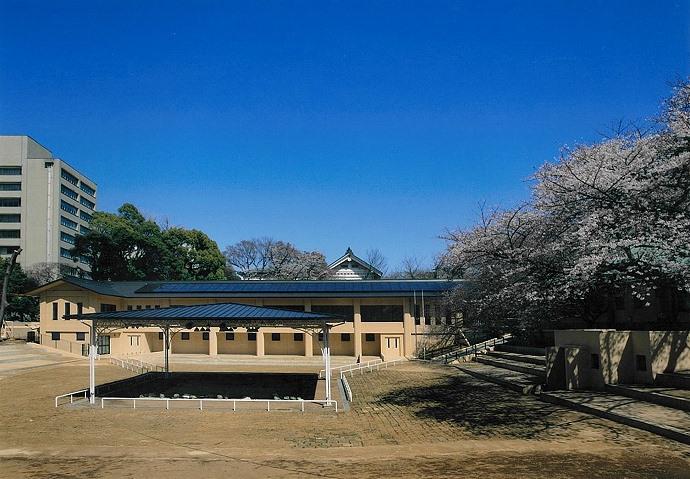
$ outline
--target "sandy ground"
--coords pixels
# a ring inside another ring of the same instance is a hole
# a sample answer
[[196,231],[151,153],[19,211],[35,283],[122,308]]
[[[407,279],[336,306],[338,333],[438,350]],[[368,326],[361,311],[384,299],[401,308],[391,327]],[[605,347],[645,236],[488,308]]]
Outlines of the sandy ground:
[[[54,395],[81,388],[87,384],[87,363],[80,360],[22,370],[0,379],[0,477],[63,478],[84,477],[145,478],[231,477],[235,478],[288,477],[377,478],[382,477],[593,478],[690,478],[690,447],[657,436],[548,404],[466,376],[454,368],[414,363],[384,371],[355,376],[350,381],[355,397],[349,412],[320,414],[285,412],[230,412],[185,410],[168,411],[119,409],[53,408]],[[98,364],[99,383],[125,377],[131,373],[107,364]]]

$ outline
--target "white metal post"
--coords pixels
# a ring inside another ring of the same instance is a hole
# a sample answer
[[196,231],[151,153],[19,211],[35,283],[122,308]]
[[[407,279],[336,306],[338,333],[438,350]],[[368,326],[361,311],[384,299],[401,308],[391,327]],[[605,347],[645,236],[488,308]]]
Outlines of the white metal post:
[[324,337],[324,357],[325,367],[326,389],[326,400],[329,401],[331,400],[331,367],[329,337],[329,331],[330,327],[328,325],[324,325],[323,331]]
[[97,348],[96,343],[97,341],[95,320],[91,326],[90,336],[89,355],[89,392],[90,396],[89,400],[90,404],[95,404],[95,360],[97,352]]

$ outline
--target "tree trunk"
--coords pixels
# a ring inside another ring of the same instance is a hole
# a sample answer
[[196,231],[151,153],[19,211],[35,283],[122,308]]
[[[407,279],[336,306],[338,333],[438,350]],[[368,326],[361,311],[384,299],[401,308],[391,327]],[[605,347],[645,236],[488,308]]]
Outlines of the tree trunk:
[[7,306],[7,292],[9,280],[11,274],[16,264],[18,255],[22,252],[21,248],[17,248],[12,254],[11,258],[7,266],[4,276],[2,292],[0,299],[0,338],[4,332],[5,320],[5,310]]

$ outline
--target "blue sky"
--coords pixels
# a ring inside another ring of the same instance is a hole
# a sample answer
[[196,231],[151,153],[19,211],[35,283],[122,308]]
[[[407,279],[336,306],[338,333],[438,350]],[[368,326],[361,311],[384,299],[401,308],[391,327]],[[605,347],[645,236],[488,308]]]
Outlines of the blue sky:
[[334,260],[349,246],[362,254],[369,248],[380,248],[393,270],[406,255],[431,260],[445,245],[437,238],[446,228],[472,225],[480,203],[509,207],[529,197],[527,178],[541,164],[558,156],[561,145],[594,141],[616,121],[646,119],[658,113],[661,100],[670,93],[669,83],[690,74],[690,1],[613,1],[571,2],[537,1],[373,2],[221,2],[41,2],[0,0],[0,134],[29,134],[99,183],[99,209],[112,211],[125,201],[137,204],[146,214],[205,231],[222,247],[242,239],[265,235],[289,241],[304,249],[318,249]]

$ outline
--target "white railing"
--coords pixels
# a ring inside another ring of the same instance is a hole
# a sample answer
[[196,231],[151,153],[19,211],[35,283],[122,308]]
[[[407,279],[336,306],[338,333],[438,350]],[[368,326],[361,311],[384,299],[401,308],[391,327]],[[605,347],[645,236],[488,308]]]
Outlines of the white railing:
[[170,403],[181,402],[198,402],[198,409],[203,410],[204,403],[232,403],[234,413],[237,409],[237,403],[266,403],[266,411],[270,412],[272,403],[277,403],[281,404],[290,403],[299,403],[301,412],[305,412],[305,403],[320,404],[325,407],[334,406],[336,412],[338,412],[338,405],[336,400],[319,400],[291,399],[287,400],[283,399],[229,399],[207,398],[133,398],[111,397],[101,397],[101,408],[105,408],[105,401],[131,401],[133,410],[136,406],[137,401],[165,401],[166,405],[166,410],[170,409]]
[[431,361],[440,361],[446,363],[472,354],[476,354],[487,349],[507,342],[512,338],[512,334],[506,334],[500,337],[494,338],[469,346],[465,347],[431,358]]
[[[376,358],[378,359],[371,360],[365,363],[353,363],[343,366],[332,368],[331,371],[335,374],[340,374],[344,370],[349,370],[349,368],[361,366],[367,366],[384,362],[380,358]],[[319,371],[319,379],[325,379],[325,370],[323,369]]]
[[371,365],[365,364],[355,365],[358,367],[353,367],[340,371],[340,377],[343,378],[349,371],[351,378],[356,370],[363,374],[365,370],[371,371],[375,370],[386,369],[390,366],[393,366],[407,361],[406,357],[390,361],[379,362]]
[[347,379],[345,376],[341,376],[341,380],[347,401],[351,402],[353,397],[351,388]]
[[88,396],[88,389],[84,389],[82,390],[76,391],[59,395],[55,397],[55,406],[57,409],[59,399],[66,397],[70,397],[70,404],[74,402],[74,396],[78,395],[81,397],[82,393],[85,400]]
[[147,363],[140,360],[134,359],[126,359],[126,360],[110,357],[110,363],[130,371],[143,373],[150,372],[163,372],[165,371],[164,367],[156,365],[151,363]]

